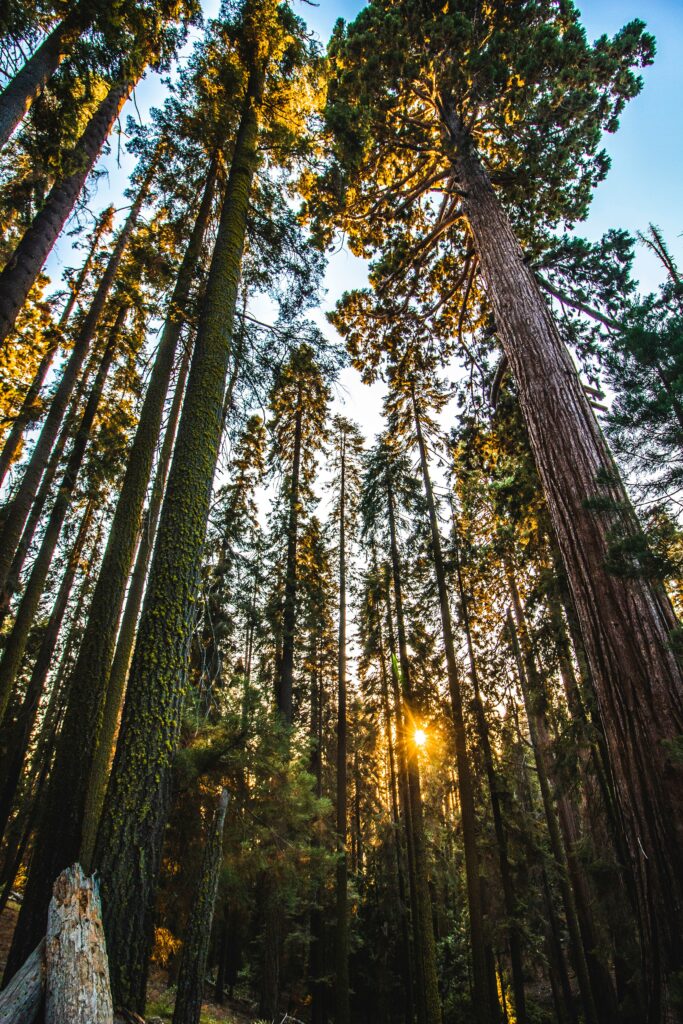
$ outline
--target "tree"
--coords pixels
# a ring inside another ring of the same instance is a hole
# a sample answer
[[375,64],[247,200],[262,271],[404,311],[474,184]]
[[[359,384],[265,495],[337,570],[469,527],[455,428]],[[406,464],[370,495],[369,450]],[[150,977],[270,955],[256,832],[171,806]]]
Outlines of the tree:
[[[662,589],[646,579],[624,580],[609,574],[604,563],[613,529],[632,535],[638,528],[577,374],[523,250],[543,244],[543,232],[561,220],[573,221],[585,214],[592,187],[606,171],[606,158],[598,150],[601,129],[614,130],[625,102],[641,88],[631,67],[651,61],[652,43],[639,21],[629,24],[611,40],[604,37],[589,47],[574,8],[525,4],[481,11],[419,11],[408,2],[390,9],[379,3],[370,5],[347,30],[338,29],[330,54],[337,63],[330,91],[329,122],[335,133],[340,170],[327,176],[326,202],[333,204],[353,175],[354,191],[336,219],[352,232],[358,252],[373,252],[419,207],[412,252],[425,250],[450,229],[464,259],[471,241],[490,309],[519,391],[520,402],[581,626],[601,708],[638,891],[640,922],[653,1021],[666,1001],[666,977],[680,965],[681,879],[675,866],[681,791],[673,750],[681,730],[681,675],[669,638],[676,623]],[[625,707],[639,707],[637,740]],[[428,202],[428,193],[444,192],[442,205]],[[640,758],[644,749],[658,752],[646,765]]]

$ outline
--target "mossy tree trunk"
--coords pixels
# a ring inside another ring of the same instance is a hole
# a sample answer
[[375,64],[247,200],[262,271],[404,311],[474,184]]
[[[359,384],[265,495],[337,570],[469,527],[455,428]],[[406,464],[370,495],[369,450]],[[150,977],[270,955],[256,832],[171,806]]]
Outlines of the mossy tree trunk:
[[[71,863],[80,854],[81,863],[88,866],[91,858],[107,776],[111,744],[113,737],[111,716],[103,735],[102,724],[119,619],[139,535],[145,497],[162,422],[163,411],[188,301],[210,216],[215,186],[216,159],[211,164],[198,215],[176,282],[141,411],[94,592],[83,637],[69,687],[71,695],[62,730],[63,735],[51,782],[52,799],[68,808],[50,830],[55,862]],[[90,805],[86,802],[89,789],[93,797]],[[120,701],[115,708],[117,719]]]
[[0,666],[0,715],[4,715],[23,657],[30,632],[56,548],[71,502],[107,377],[115,356],[128,308],[121,305],[111,328],[101,361],[86,404],[44,532],[24,593],[18,607],[15,621],[6,642]]
[[[0,667],[0,679],[6,691],[18,669],[54,552],[69,506],[108,372],[112,362],[127,309],[121,306],[108,340],[67,464],[57,497],[49,518],[43,537]],[[45,922],[52,886],[59,870],[54,875],[51,869],[53,861],[50,831],[43,831],[48,820],[44,817],[41,826],[41,835],[37,836],[24,898],[14,934],[5,974],[7,979],[16,971],[45,930]],[[48,799],[48,807],[58,815],[64,812],[64,806],[54,807]]]
[[164,829],[169,811],[171,764],[178,740],[189,642],[214,474],[221,437],[223,403],[252,181],[258,160],[258,110],[263,74],[258,70],[251,72],[234,149],[221,218],[204,297],[190,372],[131,669],[118,743],[93,860],[102,877],[105,928],[112,969],[112,985],[117,1004],[143,1012],[148,958],[152,934],[152,914]]

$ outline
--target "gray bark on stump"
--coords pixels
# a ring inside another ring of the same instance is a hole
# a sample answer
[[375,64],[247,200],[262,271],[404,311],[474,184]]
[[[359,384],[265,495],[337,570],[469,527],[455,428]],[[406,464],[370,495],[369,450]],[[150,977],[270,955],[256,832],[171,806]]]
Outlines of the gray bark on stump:
[[45,950],[46,978],[45,1024],[113,1024],[113,1007],[109,979],[109,972],[98,887],[93,877],[86,878],[81,865],[77,864],[61,873],[55,884],[49,909]]

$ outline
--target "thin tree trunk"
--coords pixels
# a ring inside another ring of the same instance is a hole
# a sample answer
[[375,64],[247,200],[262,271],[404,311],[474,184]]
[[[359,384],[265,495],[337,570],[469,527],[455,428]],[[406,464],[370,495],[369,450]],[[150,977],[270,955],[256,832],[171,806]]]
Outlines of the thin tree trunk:
[[[546,749],[543,743],[543,726],[539,721],[541,717],[534,707],[535,696],[530,693],[528,673],[531,655],[528,649],[524,660],[512,617],[508,613],[507,626],[523,697],[532,744],[552,855],[556,865],[558,882],[561,891],[567,927],[570,939],[572,955],[587,1024],[597,1024],[599,1020],[581,934],[575,895],[570,881],[566,854],[551,791]],[[518,598],[514,599],[516,591],[511,580],[511,592],[517,627],[522,634],[525,629]]]
[[127,312],[127,307],[121,306],[111,329],[104,353],[80,423],[47,525],[9,636],[0,663],[0,715],[4,715],[25,650],[29,635],[45,584],[52,560],[70,505],[106,380],[114,358],[121,331]]
[[[147,175],[123,225],[84,319],[76,334],[70,355],[66,362],[40,434],[35,445],[18,490],[4,516],[0,536],[0,592],[6,587],[11,566],[26,521],[80,372],[94,337],[127,244],[134,229],[151,183],[151,176]],[[120,102],[124,102],[129,87],[119,86]],[[0,320],[2,309],[2,276],[0,276]]]
[[178,740],[188,643],[194,616],[193,611],[222,425],[222,413],[251,187],[257,161],[258,123],[257,113],[262,87],[262,71],[251,72],[236,140],[219,229],[206,288],[189,377],[130,674],[120,733],[96,848],[95,862],[102,876],[107,941],[113,965],[112,984],[117,1004],[143,1011],[148,957],[152,932],[152,915],[164,829],[169,811],[171,764]]
[[[138,550],[108,679],[100,730],[88,782],[81,847],[81,859],[86,865],[90,864],[105,795],[107,781],[115,746],[126,684],[149,563],[157,527],[183,399],[191,349],[188,347],[183,357],[157,468],[146,518],[141,529]],[[71,681],[72,686],[77,678],[74,670]]]
[[339,594],[338,661],[337,771],[336,786],[337,841],[336,889],[335,974],[335,1024],[350,1024],[348,945],[347,808],[347,694],[346,671],[346,437],[342,429],[341,439],[340,495],[339,516]]
[[474,707],[488,784],[506,916],[514,998],[515,1016],[518,1024],[526,1024],[527,1016],[522,953],[522,939],[517,902],[514,893],[514,882],[508,852],[507,834],[504,822],[499,789],[499,781],[493,758],[488,725],[479,686],[479,675],[472,637],[468,600],[464,587],[456,524],[454,524],[455,560],[463,626],[466,638],[471,675],[474,691]]
[[58,180],[52,188],[43,206],[18,244],[0,276],[0,344],[4,343],[14,326],[18,315],[50,252],[73,209],[88,176],[101,152],[115,121],[133,88],[133,82],[127,80],[114,84],[100,104],[67,160],[75,169]]
[[3,784],[0,793],[0,837],[3,836],[12,808],[22,769],[37,716],[40,701],[51,665],[52,659],[88,532],[91,524],[94,508],[92,499],[86,507],[41,643],[24,698],[16,720],[11,726],[7,743],[7,755],[2,768]]
[[378,609],[377,622],[379,649],[378,653],[382,691],[382,703],[386,726],[389,767],[389,778],[392,828],[394,837],[398,890],[401,913],[401,927],[403,950],[403,981],[406,1001],[405,1010],[405,1021],[411,1024],[414,1019],[413,969],[406,896],[406,889],[400,828],[401,817],[399,812],[394,744],[392,732],[393,722],[389,698],[389,688],[383,639],[381,617]]
[[288,513],[286,569],[282,621],[282,649],[277,684],[277,706],[285,724],[291,725],[293,712],[292,696],[295,635],[296,629],[297,573],[297,561],[300,475],[302,450],[302,431],[303,403],[302,387],[300,383],[298,393],[295,420],[295,429]]
[[[411,813],[417,896],[417,908],[420,942],[415,954],[422,959],[426,1024],[441,1024],[442,1016],[436,964],[436,956],[431,903],[428,882],[422,801],[417,751],[406,750],[408,791]],[[414,713],[410,666],[408,656],[402,598],[401,571],[396,529],[393,491],[390,485],[387,494],[391,545],[392,570],[401,677],[403,685],[403,695],[410,718]]]
[[224,789],[212,821],[205,847],[200,876],[188,925],[184,937],[173,1017],[173,1024],[199,1024],[204,990],[204,980],[208,958],[210,938],[222,858],[224,824],[228,802],[228,790]]
[[671,631],[677,625],[662,586],[643,576],[615,577],[604,566],[614,531],[633,535],[639,529],[616,469],[556,324],[471,141],[449,100],[443,111],[455,148],[454,167],[502,342],[519,390],[520,403],[579,620],[597,693],[638,894],[638,907],[651,1021],[658,1021],[668,998],[666,976],[682,967],[683,948],[683,769],[673,753],[683,731],[683,687],[680,668],[672,648]]
[[[211,163],[200,207],[170,302],[169,314],[162,334],[146,393],[90,607],[87,623],[70,685],[72,696],[63,727],[65,759],[56,763],[51,791],[55,799],[60,791],[68,801],[69,813],[62,815],[60,831],[52,842],[64,844],[64,857],[81,842],[80,861],[89,867],[106,784],[111,746],[122,693],[111,691],[110,675],[122,605],[140,531],[144,502],[162,421],[163,411],[186,310],[212,208],[217,162],[214,157]],[[106,730],[102,731],[104,712],[110,692],[111,698]]]
[[20,577],[48,500],[51,494],[55,477],[60,467],[65,448],[73,438],[81,409],[81,404],[92,375],[98,364],[99,353],[94,351],[74,392],[59,435],[52,450],[14,555],[5,587],[0,593],[0,626],[9,613],[13,596],[20,588]]
[[110,205],[99,217],[94,231],[87,257],[76,279],[69,291],[69,295],[56,326],[50,331],[48,345],[24,398],[21,408],[15,417],[0,454],[0,486],[1,486],[22,440],[25,428],[37,418],[37,408],[39,396],[48,372],[61,343],[63,333],[91,268],[93,260],[103,234],[110,229],[114,210]]
[[4,148],[12,134],[35,100],[41,93],[57,69],[62,60],[88,26],[92,17],[88,10],[88,5],[82,2],[76,4],[63,20],[56,25],[21,69],[7,85],[0,96],[0,149]]
[[451,702],[454,731],[456,759],[466,871],[474,990],[474,1010],[479,1024],[490,1024],[498,1019],[497,1007],[492,1006],[489,967],[486,954],[486,942],[479,872],[479,857],[477,847],[477,829],[473,782],[467,747],[461,681],[455,653],[454,635],[438,521],[421,421],[421,416],[415,393],[415,386],[411,382],[411,397],[420,458],[421,470],[429,514],[432,559],[437,586]]

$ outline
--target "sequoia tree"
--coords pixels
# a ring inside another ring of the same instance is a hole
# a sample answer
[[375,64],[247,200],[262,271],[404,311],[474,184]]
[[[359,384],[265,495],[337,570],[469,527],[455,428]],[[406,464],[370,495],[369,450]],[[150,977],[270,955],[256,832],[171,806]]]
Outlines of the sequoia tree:
[[[389,5],[379,0],[369,5],[347,29],[339,27],[332,42],[328,122],[334,133],[337,162],[322,181],[329,187],[317,210],[349,231],[356,252],[370,255],[389,243],[394,226],[415,225],[405,252],[409,260],[433,248],[442,236],[459,245],[463,260],[476,258],[486,299],[513,375],[581,627],[601,709],[638,893],[640,923],[652,1021],[659,1020],[667,1000],[667,977],[681,966],[683,895],[680,856],[683,787],[675,749],[683,728],[683,685],[670,637],[676,623],[662,588],[642,575],[614,577],[605,564],[613,534],[634,534],[638,527],[574,366],[527,258],[544,245],[544,233],[562,220],[571,222],[585,215],[593,186],[603,177],[609,163],[598,147],[602,130],[614,131],[625,102],[639,92],[640,82],[632,68],[652,60],[653,43],[640,22],[632,22],[614,36],[589,45],[573,4],[457,5]],[[463,279],[456,266],[452,287]]]

